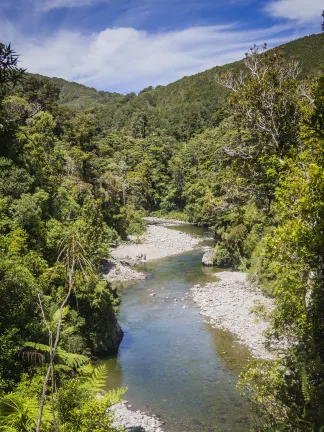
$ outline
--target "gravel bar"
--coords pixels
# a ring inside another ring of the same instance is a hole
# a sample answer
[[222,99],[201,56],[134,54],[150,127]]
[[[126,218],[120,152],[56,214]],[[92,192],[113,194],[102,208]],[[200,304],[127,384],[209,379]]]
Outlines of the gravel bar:
[[252,310],[255,306],[261,306],[268,314],[273,308],[273,303],[271,299],[264,296],[262,292],[248,281],[247,275],[241,272],[232,272],[226,271],[215,274],[221,279],[217,282],[209,283],[204,286],[196,285],[190,290],[194,301],[200,308],[200,313],[209,318],[212,325],[229,331],[237,335],[240,340],[249,347],[254,357],[265,359],[271,359],[275,357],[263,347],[265,342],[264,331],[268,329],[269,324],[266,320],[255,314]]

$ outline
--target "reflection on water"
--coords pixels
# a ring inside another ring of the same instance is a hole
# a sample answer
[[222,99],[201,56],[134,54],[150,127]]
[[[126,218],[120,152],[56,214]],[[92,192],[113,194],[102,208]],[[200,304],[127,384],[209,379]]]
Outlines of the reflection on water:
[[[177,256],[158,260],[146,264],[146,271],[151,275],[149,279],[133,283],[122,291],[123,300],[119,319],[125,334],[117,357],[105,360],[109,373],[107,387],[126,386],[130,389],[125,398],[137,409],[158,414],[166,424],[164,428],[166,432],[191,432],[220,431],[243,432],[249,430],[249,408],[236,392],[235,388],[238,372],[245,364],[249,355],[248,350],[237,342],[230,333],[214,329],[205,321],[188,295],[189,288],[196,283],[205,283],[215,279],[215,270],[203,268],[201,264],[202,251],[197,250]],[[206,236],[201,229],[200,235]]]

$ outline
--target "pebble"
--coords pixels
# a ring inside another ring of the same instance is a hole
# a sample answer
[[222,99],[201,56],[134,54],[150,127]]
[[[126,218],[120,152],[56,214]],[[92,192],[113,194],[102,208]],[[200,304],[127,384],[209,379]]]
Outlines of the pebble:
[[132,406],[125,401],[113,406],[108,410],[114,412],[114,418],[113,427],[123,427],[127,430],[131,430],[137,428],[142,428],[144,432],[164,432],[162,428],[163,423],[154,413],[151,417],[139,410],[135,411],[131,411]]
[[269,298],[265,297],[261,291],[255,287],[249,282],[246,274],[242,272],[226,272],[216,273],[220,281],[207,284],[202,287],[198,284],[191,288],[191,295],[194,302],[200,307],[200,314],[209,318],[213,326],[222,328],[235,334],[239,337],[240,341],[246,344],[251,349],[253,356],[257,358],[268,359],[274,358],[273,354],[266,350],[264,346],[265,340],[264,332],[268,329],[269,323],[259,316],[256,321],[256,315],[251,312],[252,308],[258,304],[263,304],[267,313],[273,309],[273,301]]
[[145,256],[145,261],[148,261],[178,254],[182,252],[191,250],[198,246],[201,239],[194,237],[182,232],[169,229],[167,227],[159,225],[148,225],[146,233],[140,238],[140,243],[136,244],[132,243],[123,243],[111,252],[113,259],[130,265],[131,266],[140,262],[142,262],[141,257]]
[[133,269],[129,265],[125,265],[118,260],[110,259],[105,265],[103,270],[102,277],[109,282],[117,283],[120,282],[132,280],[142,280],[146,279],[146,275]]

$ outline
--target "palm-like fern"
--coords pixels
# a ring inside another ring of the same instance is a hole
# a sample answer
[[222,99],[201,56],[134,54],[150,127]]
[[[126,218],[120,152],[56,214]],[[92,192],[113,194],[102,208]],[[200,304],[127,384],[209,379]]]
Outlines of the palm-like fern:
[[31,399],[25,399],[21,396],[13,394],[9,394],[3,398],[0,402],[0,430],[8,432],[30,432],[35,430],[36,420],[37,420],[38,406],[37,402]]
[[[68,289],[59,309],[57,324],[55,327],[55,332],[53,333],[50,326],[46,321],[45,315],[42,306],[41,299],[40,304],[44,321],[48,331],[50,343],[50,361],[44,380],[36,428],[36,432],[41,432],[42,415],[44,408],[46,396],[46,391],[47,385],[51,376],[52,382],[52,388],[54,388],[54,380],[53,375],[54,365],[54,361],[58,354],[62,323],[64,319],[64,314],[69,300],[74,288],[74,278],[76,269],[81,270],[84,276],[93,272],[91,261],[87,258],[86,245],[83,247],[82,240],[81,231],[78,220],[64,233],[60,246],[60,250],[57,261],[65,265],[68,285]],[[79,356],[77,360],[81,360]],[[67,361],[67,356],[64,357]]]
[[[56,354],[57,365],[65,365],[69,370],[78,368],[89,362],[89,358],[83,355],[72,353],[70,353],[59,347],[58,346]],[[50,354],[50,347],[47,345],[38,343],[30,342],[25,342],[25,348],[31,348],[37,353],[46,353]]]

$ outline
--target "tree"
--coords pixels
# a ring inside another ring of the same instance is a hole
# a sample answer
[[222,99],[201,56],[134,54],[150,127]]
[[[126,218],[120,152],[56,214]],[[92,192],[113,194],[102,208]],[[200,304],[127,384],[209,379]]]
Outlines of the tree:
[[20,68],[18,66],[19,57],[13,49],[12,50],[11,44],[6,45],[0,42],[0,97],[4,96],[3,95],[4,89],[6,89],[9,84],[14,86],[20,82],[23,78],[26,71],[26,69]]
[[217,82],[232,90],[229,102],[228,109],[234,120],[234,126],[238,133],[228,145],[224,147],[224,151],[236,161],[238,173],[245,181],[245,189],[258,194],[261,201],[268,200],[269,206],[274,197],[274,193],[279,174],[284,167],[283,161],[285,156],[298,144],[298,127],[301,116],[299,104],[298,83],[297,78],[301,70],[298,61],[293,58],[288,59],[284,57],[283,52],[279,49],[267,51],[267,45],[260,47],[255,46],[246,53],[245,68],[236,73],[231,70],[217,77]]
[[324,411],[323,406],[324,390],[323,386],[324,378],[324,247],[324,142],[321,121],[324,91],[324,80],[322,76],[317,82],[311,93],[314,106],[307,104],[303,110],[305,121],[300,126],[300,142],[298,150],[286,158],[287,170],[281,176],[279,185],[276,191],[276,201],[275,206],[278,225],[271,236],[267,236],[266,248],[264,254],[268,256],[268,271],[272,279],[272,293],[275,297],[276,307],[273,313],[272,328],[268,335],[268,344],[275,347],[280,342],[288,347],[277,361],[253,362],[243,379],[243,383],[252,393],[252,400],[265,418],[267,424],[276,430],[280,427],[285,431],[300,431],[304,432],[322,430],[324,423]]
[[4,105],[4,100],[6,96],[8,96],[10,89],[13,88],[22,81],[25,75],[25,69],[19,68],[18,63],[19,57],[11,47],[11,45],[6,45],[0,42],[0,139],[1,143],[0,148],[0,155],[6,155],[12,144],[13,135],[14,135],[17,127],[16,120],[11,117],[6,111]]
[[56,106],[59,99],[60,91],[59,87],[52,83],[49,79],[44,77],[40,77],[28,76],[28,78],[24,80],[22,87],[22,96],[31,104],[38,110],[46,110],[52,112]]

